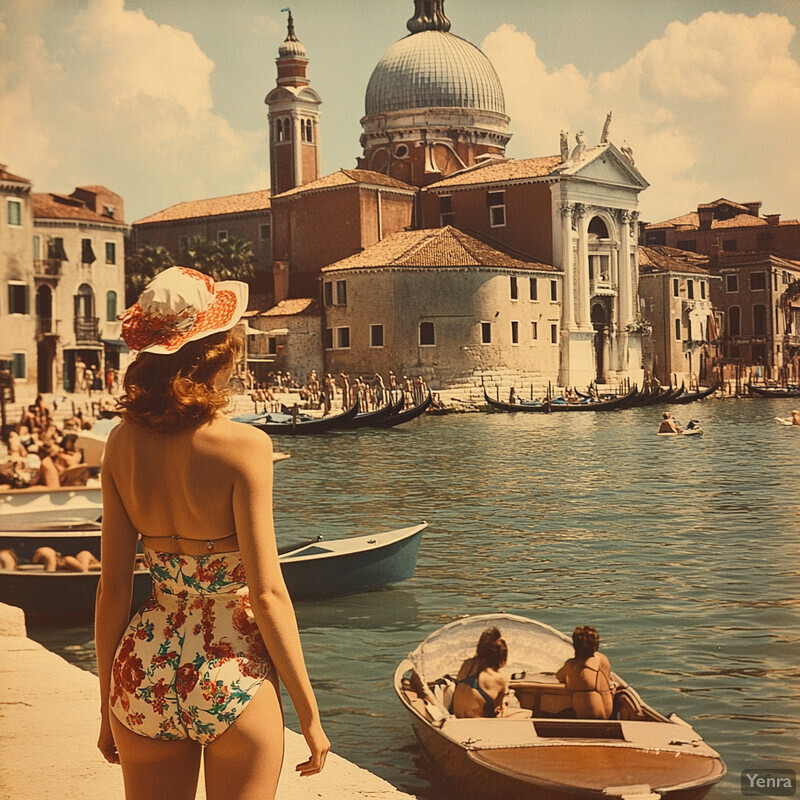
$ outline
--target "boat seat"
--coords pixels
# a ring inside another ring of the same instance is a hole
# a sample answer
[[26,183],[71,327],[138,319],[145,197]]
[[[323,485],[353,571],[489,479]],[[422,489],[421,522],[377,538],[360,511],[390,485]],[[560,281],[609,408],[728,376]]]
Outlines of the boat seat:
[[629,687],[625,686],[617,689],[613,702],[612,719],[617,719],[625,721],[640,721],[645,719],[641,701],[637,694]]

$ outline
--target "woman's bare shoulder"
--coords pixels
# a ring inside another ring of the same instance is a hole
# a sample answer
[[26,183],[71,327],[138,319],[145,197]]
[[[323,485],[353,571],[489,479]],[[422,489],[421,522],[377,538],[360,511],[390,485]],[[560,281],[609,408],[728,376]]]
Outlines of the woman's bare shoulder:
[[249,451],[255,451],[259,457],[268,452],[271,453],[273,448],[271,438],[264,432],[252,426],[231,420],[221,416],[212,424],[205,427],[203,433],[216,443],[224,444],[229,447],[244,448],[238,455],[246,457]]

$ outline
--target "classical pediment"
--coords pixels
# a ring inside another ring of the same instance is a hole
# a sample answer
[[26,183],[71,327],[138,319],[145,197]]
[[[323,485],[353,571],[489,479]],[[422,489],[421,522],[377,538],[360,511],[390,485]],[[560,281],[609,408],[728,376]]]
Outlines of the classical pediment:
[[646,189],[649,185],[633,163],[611,142],[588,148],[580,155],[575,158],[571,158],[554,170],[555,174],[573,177],[592,182],[627,186],[641,190]]

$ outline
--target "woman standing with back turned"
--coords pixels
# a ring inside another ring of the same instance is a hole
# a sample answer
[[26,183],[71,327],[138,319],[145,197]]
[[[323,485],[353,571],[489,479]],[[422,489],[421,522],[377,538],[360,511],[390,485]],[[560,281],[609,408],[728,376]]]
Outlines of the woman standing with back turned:
[[[219,412],[227,403],[226,385],[242,348],[232,329],[247,307],[247,285],[236,281],[218,282],[193,270],[175,266],[157,275],[123,318],[122,337],[138,355],[124,377],[123,420],[109,436],[103,464],[102,573],[98,592],[95,629],[102,717],[98,747],[108,761],[122,765],[127,800],[194,800],[202,753],[208,800],[251,800],[274,797],[283,759],[283,721],[277,681],[281,678],[296,709],[311,757],[296,768],[303,776],[321,771],[329,748],[303,660],[297,624],[278,561],[272,513],[272,443],[265,433],[225,418]],[[129,622],[134,565],[139,538],[154,582],[154,594]]]

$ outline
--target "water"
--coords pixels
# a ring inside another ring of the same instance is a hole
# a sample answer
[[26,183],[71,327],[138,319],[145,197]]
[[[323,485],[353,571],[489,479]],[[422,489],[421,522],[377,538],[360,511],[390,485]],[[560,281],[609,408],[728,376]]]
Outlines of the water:
[[[681,423],[698,416],[707,432],[703,437],[655,437],[662,407],[601,414],[477,414],[427,418],[393,430],[344,432],[316,437],[276,438],[276,448],[293,454],[276,468],[276,523],[281,544],[321,531],[332,537],[385,530],[427,520],[415,578],[383,591],[296,606],[306,659],[335,751],[423,800],[452,800],[441,787],[434,788],[390,683],[396,665],[427,633],[464,614],[504,610],[538,619],[569,633],[576,624],[595,624],[613,667],[661,712],[675,712],[693,725],[727,762],[729,774],[708,797],[715,800],[740,796],[741,769],[795,768],[800,742],[800,525],[800,431],[775,424],[773,416],[788,416],[792,400],[725,400],[669,409]],[[83,667],[94,668],[90,628],[32,634]]]

